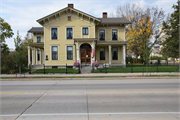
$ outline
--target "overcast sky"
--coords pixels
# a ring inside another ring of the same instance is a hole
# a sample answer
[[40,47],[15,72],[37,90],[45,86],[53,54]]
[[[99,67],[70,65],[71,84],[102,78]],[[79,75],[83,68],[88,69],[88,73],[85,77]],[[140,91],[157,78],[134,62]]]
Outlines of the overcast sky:
[[157,6],[162,9],[167,13],[172,13],[173,11],[172,6],[173,4],[177,4],[177,0],[68,0],[18,0],[0,0],[0,15],[4,20],[10,24],[13,30],[14,34],[14,36],[10,39],[6,39],[6,43],[8,44],[9,48],[15,48],[14,43],[14,39],[16,35],[18,29],[22,39],[24,39],[25,35],[26,35],[28,30],[32,27],[41,27],[41,25],[40,24],[36,22],[36,20],[54,12],[66,7],[68,3],[73,3],[75,8],[82,11],[95,17],[102,17],[102,12],[112,13],[116,14],[116,10],[119,5],[123,5],[129,3],[136,3],[146,8],[146,7]]

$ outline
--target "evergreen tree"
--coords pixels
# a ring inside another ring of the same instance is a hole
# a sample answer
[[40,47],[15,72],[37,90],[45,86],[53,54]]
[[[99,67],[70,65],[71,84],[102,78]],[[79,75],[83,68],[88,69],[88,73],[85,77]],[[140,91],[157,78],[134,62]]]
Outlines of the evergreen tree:
[[17,35],[15,39],[14,37],[15,48],[16,52],[14,55],[14,59],[17,66],[18,68],[19,66],[19,72],[21,75],[21,66],[23,66],[24,62],[25,60],[26,62],[26,58],[25,55],[23,55],[24,46],[21,38],[19,34],[19,31],[17,31]]
[[[166,36],[165,41],[162,42],[163,47],[161,51],[161,53],[165,53],[166,54],[165,56],[169,55],[167,56],[174,58],[178,58],[179,56],[179,25],[178,27],[179,21],[179,1],[178,3],[177,1],[178,5],[173,5],[172,8],[174,8],[174,13],[172,13],[170,18],[169,23],[163,22],[163,31],[165,32]],[[166,51],[168,52],[163,52]]]

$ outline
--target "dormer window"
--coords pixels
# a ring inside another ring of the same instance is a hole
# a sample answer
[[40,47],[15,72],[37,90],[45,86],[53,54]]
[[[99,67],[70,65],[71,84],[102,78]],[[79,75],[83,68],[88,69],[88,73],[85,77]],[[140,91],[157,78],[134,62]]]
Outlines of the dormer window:
[[53,40],[57,40],[58,38],[58,34],[57,27],[52,27],[51,30],[51,39]]
[[119,30],[115,29],[112,29],[112,40],[118,40],[117,32],[118,33],[117,31]]
[[104,29],[100,29],[99,32],[99,40],[101,41],[105,41],[105,30]]
[[37,36],[37,43],[41,43],[41,36]]

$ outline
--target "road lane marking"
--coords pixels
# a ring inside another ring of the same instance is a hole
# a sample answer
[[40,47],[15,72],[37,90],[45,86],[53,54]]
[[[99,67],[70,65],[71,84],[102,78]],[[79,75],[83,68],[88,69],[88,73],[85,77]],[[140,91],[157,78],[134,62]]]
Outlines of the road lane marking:
[[27,92],[0,92],[0,94],[25,94],[29,92]]
[[[171,90],[157,91],[144,91],[140,90],[142,91],[87,91],[87,93],[96,94],[108,94],[117,93],[115,94],[124,93],[165,93],[169,92],[170,93],[174,92],[175,93],[179,93],[180,91],[180,90]],[[43,92],[0,92],[0,94],[35,94],[36,93],[40,94]],[[72,91],[74,92],[71,91],[61,91],[57,92],[54,93],[54,91],[53,94],[56,94],[62,93],[60,94],[65,93],[69,93],[73,94],[74,93],[74,94],[79,93],[83,93],[83,91],[78,91],[76,92]],[[51,93],[52,93],[52,92],[48,92],[48,94]]]
[[171,92],[179,93],[180,91],[180,90],[171,90],[157,91],[153,91],[149,90],[150,91],[144,91],[140,90],[142,91],[87,91],[87,93],[97,93],[95,94],[100,93],[108,94],[109,92],[109,94],[114,93],[166,93],[168,92],[173,93]]
[[[171,114],[180,114],[180,112],[123,112],[121,113],[89,113],[89,115],[152,115],[156,114],[156,115]],[[23,114],[20,116],[64,116],[75,115],[73,116],[80,115],[88,115],[88,113],[54,113],[52,114]],[[17,116],[20,114],[8,114],[6,115],[0,115],[0,117],[8,117],[13,116]]]

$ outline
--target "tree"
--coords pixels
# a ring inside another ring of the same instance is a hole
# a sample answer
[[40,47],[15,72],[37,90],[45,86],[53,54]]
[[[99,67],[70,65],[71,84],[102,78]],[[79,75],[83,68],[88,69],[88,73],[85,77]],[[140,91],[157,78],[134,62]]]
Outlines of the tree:
[[144,39],[148,40],[147,41],[143,41],[142,37],[144,33],[145,30],[147,31],[148,35],[149,34],[151,26],[151,22],[149,18],[148,24],[148,28],[146,30],[145,27],[144,25],[143,27],[143,21],[144,23],[145,19],[143,19],[139,21],[138,26],[139,27],[143,29],[139,30],[138,30],[136,26],[131,27],[125,32],[127,32],[126,35],[126,39],[128,43],[127,44],[127,48],[128,46],[129,53],[133,53],[136,57],[136,64],[138,61],[138,56],[143,53],[144,48],[143,48],[147,42],[148,45],[150,42],[149,37],[148,39],[146,35]]
[[[132,24],[127,26],[128,29],[125,30],[131,29],[133,28],[135,30],[139,33],[143,32],[142,33],[144,34],[135,34],[140,38],[137,40],[141,41],[142,40],[144,44],[143,43],[142,49],[143,47],[143,52],[147,47],[150,52],[152,48],[156,42],[158,37],[163,32],[159,32],[161,33],[154,35],[156,36],[155,42],[150,45],[148,47],[146,43],[154,34],[155,29],[159,27],[163,22],[165,17],[166,16],[164,11],[163,10],[158,8],[159,7],[143,8],[137,4],[128,4],[126,5],[120,5],[117,9],[117,16],[120,17],[124,17],[130,21],[131,21]],[[138,24],[142,21],[143,20],[142,26]],[[135,44],[130,42],[129,44]],[[150,20],[152,22],[149,24]],[[139,42],[136,43],[139,44]],[[127,38],[127,33],[126,36]],[[139,50],[141,50],[140,48]],[[132,52],[134,52],[133,50]]]
[[[26,65],[28,62],[28,50],[27,43],[33,43],[33,38],[32,34],[27,33],[23,41],[22,42],[23,48],[24,48],[23,53],[24,57],[25,55],[27,59]],[[33,50],[30,50],[30,55],[32,55],[31,52]],[[31,48],[30,47],[30,49],[31,49]]]
[[168,54],[168,57],[177,58],[179,58],[179,25],[178,27],[179,21],[179,1],[178,3],[177,1],[178,5],[173,5],[172,8],[174,8],[174,13],[172,13],[168,23],[167,22],[163,22],[163,30],[166,35],[165,41],[162,42],[163,47],[161,51],[162,54],[163,52],[163,56],[167,56]]
[[0,39],[0,43],[2,46],[3,41],[4,43],[6,38],[10,38],[14,35],[13,30],[12,30],[10,25],[6,22],[4,21],[5,20],[0,17],[0,35],[1,33]]
[[26,60],[25,54],[24,56],[23,52],[24,48],[21,37],[20,38],[19,31],[17,31],[17,35],[15,39],[14,37],[15,48],[16,52],[14,55],[14,59],[16,64],[19,68],[19,72],[21,75],[21,65],[22,67],[25,62]]

